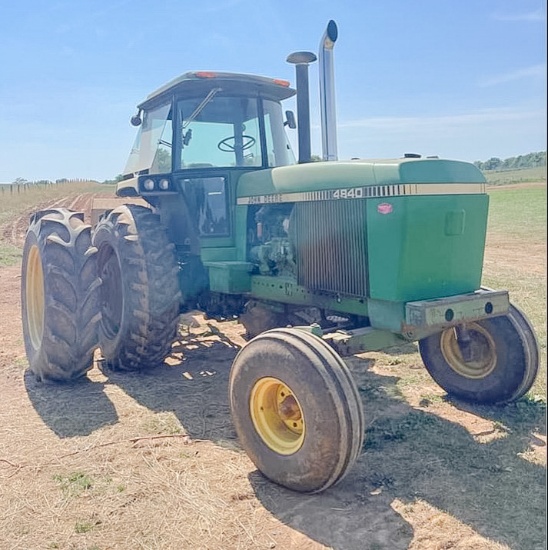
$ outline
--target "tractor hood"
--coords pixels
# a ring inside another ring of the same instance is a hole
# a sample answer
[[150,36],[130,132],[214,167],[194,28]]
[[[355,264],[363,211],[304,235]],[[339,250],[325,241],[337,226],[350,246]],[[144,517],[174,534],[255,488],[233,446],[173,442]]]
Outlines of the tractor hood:
[[[476,184],[468,188],[484,190],[486,180],[480,170],[472,164],[465,162],[440,159],[405,159],[343,161],[319,162],[287,166],[247,173],[240,178],[238,188],[238,198],[283,194],[363,187],[393,186],[403,184],[466,184]],[[247,202],[239,200],[240,204]]]

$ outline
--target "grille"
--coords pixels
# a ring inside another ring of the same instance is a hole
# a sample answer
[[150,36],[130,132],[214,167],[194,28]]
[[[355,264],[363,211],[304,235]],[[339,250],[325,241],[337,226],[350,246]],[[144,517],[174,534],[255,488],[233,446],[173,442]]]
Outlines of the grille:
[[365,296],[367,291],[366,221],[365,200],[340,200],[296,203],[290,224],[292,240],[295,245],[298,283],[310,289],[333,292],[357,296]]

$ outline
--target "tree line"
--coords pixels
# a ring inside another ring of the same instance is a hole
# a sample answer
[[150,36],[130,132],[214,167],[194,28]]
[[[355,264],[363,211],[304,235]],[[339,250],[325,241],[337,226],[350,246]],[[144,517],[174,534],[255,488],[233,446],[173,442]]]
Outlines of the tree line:
[[497,157],[493,157],[484,162],[480,161],[475,161],[474,164],[481,170],[496,170],[500,171],[505,170],[514,170],[546,166],[546,151],[539,152],[535,152],[524,155],[519,155],[515,157],[511,157],[503,160]]
[[23,178],[19,177],[6,185],[24,186],[29,185],[50,185],[55,184],[74,183],[93,182],[94,180],[87,179],[83,178],[61,178],[54,181],[45,179],[39,180],[34,180],[30,181]]

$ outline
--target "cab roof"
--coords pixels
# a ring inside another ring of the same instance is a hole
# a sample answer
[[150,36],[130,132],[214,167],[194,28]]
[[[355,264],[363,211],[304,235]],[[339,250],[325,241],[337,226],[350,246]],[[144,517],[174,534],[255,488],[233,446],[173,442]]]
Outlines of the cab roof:
[[255,75],[212,71],[195,71],[185,73],[162,86],[147,96],[145,100],[138,105],[138,109],[146,109],[174,95],[186,97],[200,96],[215,88],[221,88],[224,93],[249,96],[259,96],[278,101],[284,100],[295,95],[297,91],[290,87],[288,81]]

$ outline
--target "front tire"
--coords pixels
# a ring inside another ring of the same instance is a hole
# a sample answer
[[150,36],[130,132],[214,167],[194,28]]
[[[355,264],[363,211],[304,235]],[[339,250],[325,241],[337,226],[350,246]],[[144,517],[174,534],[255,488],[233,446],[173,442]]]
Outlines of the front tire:
[[419,349],[426,368],[434,380],[449,394],[470,402],[485,404],[502,404],[515,401],[524,395],[531,387],[535,381],[539,366],[539,350],[534,331],[526,316],[516,306],[512,305],[506,315],[466,324],[466,328],[470,337],[470,359],[464,360],[456,335],[456,330],[452,328],[425,338],[419,342]]
[[70,381],[81,377],[92,367],[94,350],[97,346],[97,325],[100,317],[99,308],[99,280],[96,273],[96,250],[91,244],[91,227],[84,223],[83,213],[73,212],[66,209],[52,209],[34,213],[26,237],[23,251],[21,297],[24,344],[30,369],[39,381]]
[[256,466],[266,477],[283,486],[296,491],[311,493],[322,491],[340,481],[353,466],[362,448],[364,433],[364,417],[358,390],[347,367],[335,351],[319,338],[302,330],[288,328],[270,330],[256,337],[240,351],[232,366],[229,384],[230,405],[234,424],[242,446]]
[[101,307],[102,317],[99,329],[99,342],[106,364],[112,368],[124,370],[136,370],[154,367],[162,363],[170,352],[172,344],[176,337],[179,317],[180,294],[177,277],[178,268],[174,252],[174,245],[170,242],[158,216],[145,206],[123,205],[113,210],[96,225],[92,240],[98,251],[98,272],[101,279]]

